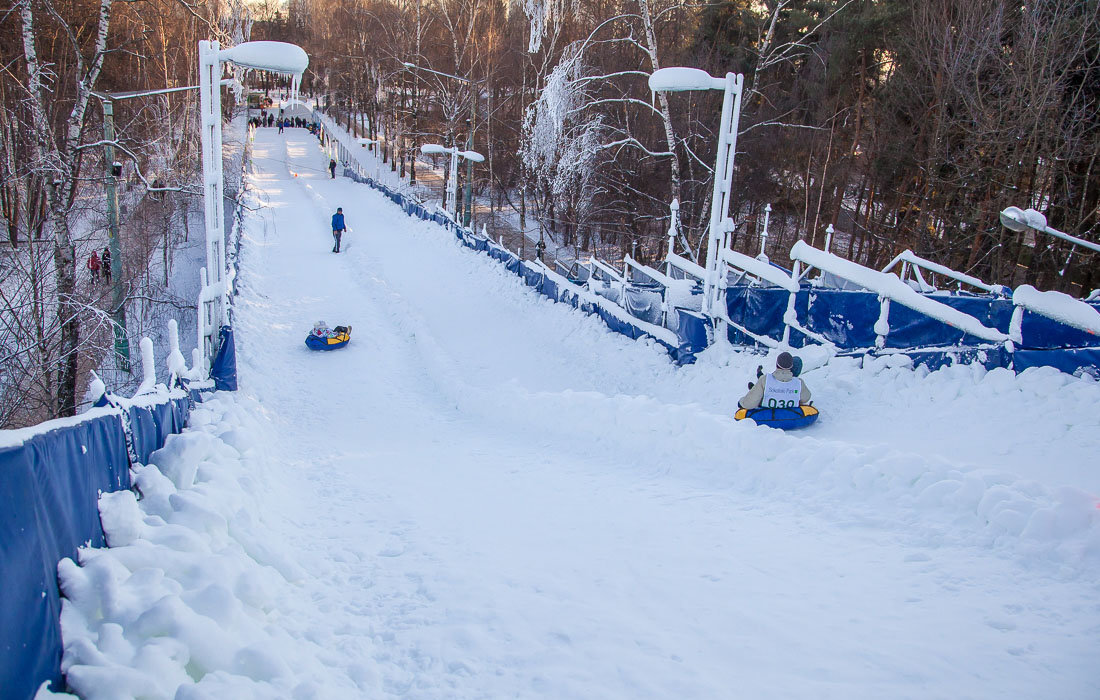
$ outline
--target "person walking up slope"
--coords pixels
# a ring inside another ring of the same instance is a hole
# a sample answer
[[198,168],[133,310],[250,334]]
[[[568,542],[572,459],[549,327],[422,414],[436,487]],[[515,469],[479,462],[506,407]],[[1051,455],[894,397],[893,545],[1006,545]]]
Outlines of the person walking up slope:
[[336,212],[332,217],[332,226],[334,241],[333,253],[340,253],[340,248],[341,238],[346,228],[344,217],[342,212],[342,208],[338,208]]
[[337,164],[334,159],[330,159],[328,167],[330,172],[330,178],[335,180],[335,175]]

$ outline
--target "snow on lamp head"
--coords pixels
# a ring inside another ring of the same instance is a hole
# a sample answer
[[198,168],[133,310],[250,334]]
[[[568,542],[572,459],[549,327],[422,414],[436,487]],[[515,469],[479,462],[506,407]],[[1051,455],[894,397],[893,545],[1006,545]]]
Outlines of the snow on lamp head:
[[291,43],[275,41],[252,41],[219,51],[219,58],[223,61],[231,62],[241,67],[267,71],[290,75],[302,75],[309,64],[308,54],[300,47]]
[[441,145],[435,144],[426,144],[421,146],[421,152],[425,155],[443,155],[449,153],[449,149]]
[[999,217],[1003,226],[1015,232],[1022,232],[1028,229],[1043,231],[1048,230],[1048,223],[1045,215],[1032,208],[1025,210],[1016,207],[1010,206],[1000,212]]
[[670,92],[708,90],[712,89],[723,90],[727,86],[724,78],[715,78],[705,71],[700,69],[685,67],[670,67],[657,70],[650,75],[648,82],[651,92]]

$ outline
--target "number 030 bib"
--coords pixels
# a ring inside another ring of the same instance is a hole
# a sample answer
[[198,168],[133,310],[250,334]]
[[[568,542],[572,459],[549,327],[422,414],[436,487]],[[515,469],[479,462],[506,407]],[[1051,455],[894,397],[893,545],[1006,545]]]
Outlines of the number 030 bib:
[[777,380],[771,373],[765,377],[765,386],[761,406],[767,408],[798,407],[801,393],[801,380],[797,378],[785,382]]

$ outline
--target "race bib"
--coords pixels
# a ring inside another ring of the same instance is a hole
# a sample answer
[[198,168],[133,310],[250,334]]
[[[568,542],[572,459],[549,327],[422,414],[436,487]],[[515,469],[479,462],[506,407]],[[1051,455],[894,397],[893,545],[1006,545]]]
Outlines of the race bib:
[[767,408],[793,408],[799,405],[801,390],[801,380],[797,378],[785,382],[777,380],[771,373],[765,377],[765,386],[761,406]]

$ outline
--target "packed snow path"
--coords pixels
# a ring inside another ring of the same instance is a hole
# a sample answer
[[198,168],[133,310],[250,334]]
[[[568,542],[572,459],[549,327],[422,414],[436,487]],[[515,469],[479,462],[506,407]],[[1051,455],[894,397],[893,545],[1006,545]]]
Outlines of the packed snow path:
[[[1096,382],[1041,372],[1020,377],[959,367],[929,376],[883,365],[868,369],[838,362],[806,375],[826,415],[813,429],[797,436],[731,422],[730,415],[757,358],[713,352],[693,367],[675,368],[660,348],[612,334],[597,319],[539,297],[485,256],[464,249],[440,228],[414,220],[368,187],[327,176],[326,160],[305,130],[260,129],[256,137],[251,185],[264,206],[248,217],[236,311],[241,392],[200,409],[197,430],[212,430],[209,411],[255,410],[222,436],[256,468],[242,478],[253,506],[226,519],[249,559],[236,575],[218,535],[224,586],[192,581],[196,566],[179,564],[183,603],[230,629],[249,619],[248,648],[203,656],[201,635],[179,633],[190,653],[174,655],[210,697],[379,698],[1080,698],[1100,696],[1100,552],[1095,494],[1099,391]],[[332,354],[307,351],[304,335],[320,319],[354,327],[351,345]],[[149,547],[117,550],[130,570],[175,541],[174,530]],[[329,218],[339,205],[350,226],[341,255],[332,254]],[[73,655],[90,669],[113,653],[101,629],[98,651]],[[144,622],[127,628],[131,646],[140,635],[191,626]],[[173,516],[149,471],[147,501]],[[104,525],[116,531],[133,522],[107,506]],[[107,680],[84,672],[85,687],[108,688]],[[102,605],[73,603],[91,618]],[[157,599],[139,591],[117,600]]]
[[[302,130],[259,130],[252,183],[266,200],[264,238],[247,240],[239,312],[242,383],[274,421],[295,499],[285,502],[287,553],[304,570],[302,609],[285,613],[308,639],[323,638],[334,674],[346,674],[367,696],[468,697],[1084,697],[1100,690],[1100,603],[1091,577],[1029,569],[1018,550],[998,557],[983,539],[951,533],[952,519],[910,511],[852,514],[847,503],[822,505],[786,471],[805,471],[804,460],[838,461],[846,455],[831,443],[794,447],[795,439],[724,425],[746,373],[676,369],[659,349],[610,334],[596,320],[537,297],[486,257],[464,250],[437,227],[415,221],[372,190],[343,179],[329,180],[315,141]],[[1073,430],[1022,437],[1056,469],[1083,474],[1083,448],[1095,470],[1097,423],[1081,416],[1092,435]],[[343,352],[314,355],[301,340],[318,319],[354,325],[353,343]],[[950,437],[969,425],[987,427],[946,442],[966,444],[1001,465],[990,448],[1001,443],[988,417],[967,418],[956,408]],[[892,413],[902,382],[882,380],[865,392],[886,394],[862,414]],[[343,206],[349,225],[344,254],[332,254],[328,217]],[[762,456],[772,463],[752,480],[776,480],[745,489],[737,471]],[[942,415],[961,400],[923,401]],[[1087,381],[1063,391],[1098,393]],[[837,391],[818,384],[819,404]],[[822,483],[821,498],[834,499],[833,484]],[[744,455],[757,432],[764,446]],[[693,402],[710,395],[715,411]]]

